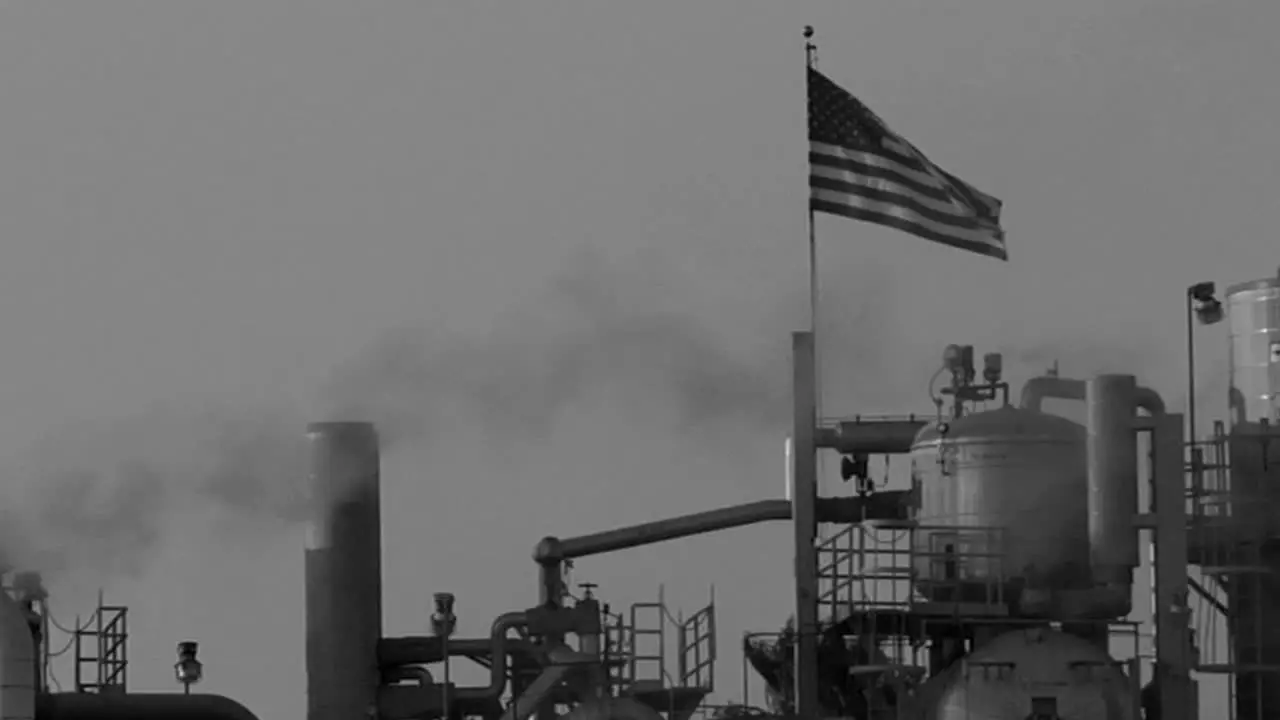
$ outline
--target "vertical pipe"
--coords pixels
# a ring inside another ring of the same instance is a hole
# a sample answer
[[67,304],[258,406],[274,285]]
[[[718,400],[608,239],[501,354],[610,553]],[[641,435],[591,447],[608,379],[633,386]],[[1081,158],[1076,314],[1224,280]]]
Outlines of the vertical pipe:
[[1184,433],[1183,418],[1175,414],[1153,417],[1152,450],[1152,471],[1154,476],[1156,553],[1154,568],[1156,587],[1156,653],[1155,678],[1164,720],[1187,720],[1192,717],[1191,698],[1190,610],[1188,604],[1187,549],[1185,502]]
[[817,533],[816,509],[817,497],[817,477],[815,440],[816,422],[816,357],[814,335],[810,332],[793,333],[793,366],[792,493],[795,552],[796,649],[795,654],[795,714],[800,717],[819,717],[818,655],[817,554],[815,544]]
[[1136,379],[1131,375],[1099,375],[1088,382],[1086,389],[1088,442],[1087,454],[1090,560],[1096,580],[1105,586],[1131,585],[1133,569],[1140,564],[1138,534],[1133,522],[1139,506],[1137,433],[1134,422],[1135,414]]
[[312,514],[305,551],[307,708],[307,720],[356,720],[375,716],[379,676],[377,645],[381,635],[381,540],[379,483],[380,465],[378,437],[372,424],[356,422],[311,423],[307,429],[309,445],[309,479]]
[[1187,295],[1186,320],[1187,364],[1188,373],[1187,382],[1187,399],[1186,403],[1187,411],[1189,440],[1193,443],[1197,442],[1198,434],[1196,415],[1196,376],[1195,371],[1194,298],[1189,289]]

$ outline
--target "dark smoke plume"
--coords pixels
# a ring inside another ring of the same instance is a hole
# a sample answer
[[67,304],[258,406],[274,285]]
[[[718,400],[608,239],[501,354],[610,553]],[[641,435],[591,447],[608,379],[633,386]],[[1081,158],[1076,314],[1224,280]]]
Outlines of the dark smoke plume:
[[[393,331],[337,369],[322,395],[334,418],[376,421],[385,445],[430,443],[440,427],[461,425],[494,438],[514,440],[544,438],[567,407],[598,389],[621,394],[618,422],[624,422],[631,405],[663,410],[663,423],[679,433],[776,426],[786,418],[787,378],[784,352],[757,363],[732,351],[715,332],[666,302],[680,293],[658,281],[661,273],[630,266],[623,272],[589,261],[572,268],[488,331],[465,334]],[[165,535],[169,519],[192,508],[213,509],[263,529],[305,519],[303,417],[290,412],[192,405],[199,410],[164,410],[103,423],[72,424],[48,435],[47,440],[23,454],[17,472],[26,481],[5,500],[0,541],[11,563],[57,575],[88,573],[99,579],[141,572]]]
[[[643,292],[646,273],[625,274],[590,262],[586,267],[562,276],[524,310],[512,313],[487,334],[464,337],[439,337],[407,331],[389,334],[382,342],[338,369],[328,394],[334,417],[371,419],[377,423],[386,443],[430,438],[436,423],[470,421],[492,437],[519,440],[545,437],[565,409],[594,390],[609,388],[651,403],[664,400],[677,432],[715,431],[727,427],[773,427],[786,418],[787,385],[786,368],[776,356],[759,361],[733,353],[713,331],[680,311],[656,309],[655,287]],[[626,417],[627,407],[619,407],[619,419]]]

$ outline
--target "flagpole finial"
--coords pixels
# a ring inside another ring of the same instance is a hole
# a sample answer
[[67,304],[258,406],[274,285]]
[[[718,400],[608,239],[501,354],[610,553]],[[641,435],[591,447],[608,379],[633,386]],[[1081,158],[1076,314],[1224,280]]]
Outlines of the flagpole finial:
[[804,36],[806,40],[811,39],[814,35],[814,28],[810,25],[805,25],[804,28]]

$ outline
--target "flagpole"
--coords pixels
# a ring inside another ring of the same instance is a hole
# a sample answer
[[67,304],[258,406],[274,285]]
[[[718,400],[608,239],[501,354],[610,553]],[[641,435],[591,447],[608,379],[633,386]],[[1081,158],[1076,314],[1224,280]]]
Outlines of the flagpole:
[[[795,546],[795,624],[796,639],[793,655],[793,714],[800,717],[816,717],[821,713],[818,658],[819,609],[816,595],[819,591],[816,506],[819,492],[820,462],[815,443],[816,427],[820,413],[818,400],[820,393],[817,333],[818,315],[818,285],[813,203],[810,198],[808,218],[811,329],[809,333],[796,333],[793,337],[793,355],[792,502],[792,515]],[[808,76],[816,61],[816,48],[812,41],[813,28],[807,25],[804,30],[806,53],[806,106],[808,110]]]
[[[808,202],[808,254],[810,318],[811,325],[810,329],[816,337],[818,322],[818,285],[817,252],[815,229],[815,214],[813,209],[812,202]],[[806,66],[806,88],[808,83],[807,71],[816,68],[817,58],[817,46],[812,40],[814,33],[813,26],[804,26]]]

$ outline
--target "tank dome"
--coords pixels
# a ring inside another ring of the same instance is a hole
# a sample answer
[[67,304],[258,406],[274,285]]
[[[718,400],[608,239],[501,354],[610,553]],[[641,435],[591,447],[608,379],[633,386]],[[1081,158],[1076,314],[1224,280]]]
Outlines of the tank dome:
[[918,717],[930,720],[1022,720],[1037,712],[1064,720],[1136,720],[1134,714],[1137,688],[1119,663],[1098,647],[1078,637],[1045,628],[1036,628],[1005,633],[993,639],[926,684],[917,697],[929,704]]

